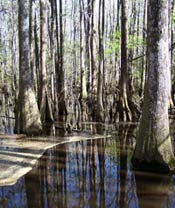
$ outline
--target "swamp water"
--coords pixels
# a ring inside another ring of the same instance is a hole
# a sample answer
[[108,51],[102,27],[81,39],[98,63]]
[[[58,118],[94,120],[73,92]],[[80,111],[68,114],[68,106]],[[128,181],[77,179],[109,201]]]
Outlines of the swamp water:
[[67,144],[62,144],[48,150],[38,162],[31,172],[22,178],[13,186],[0,187],[0,208],[27,208],[58,208],[94,208],[98,207],[105,208],[175,208],[175,175],[163,175],[150,173],[138,172],[132,170],[130,161],[133,148],[133,126],[124,128],[123,126],[113,133],[112,138],[76,142]]

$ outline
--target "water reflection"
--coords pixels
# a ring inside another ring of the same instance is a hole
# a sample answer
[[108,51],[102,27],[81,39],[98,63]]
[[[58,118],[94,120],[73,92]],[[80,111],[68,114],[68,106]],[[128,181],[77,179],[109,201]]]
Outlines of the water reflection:
[[23,176],[14,186],[2,187],[0,187],[0,208],[11,208],[18,207],[22,208],[23,207],[27,207],[27,199],[25,183],[24,178]]
[[119,127],[112,139],[104,139],[84,141],[68,144],[60,145],[49,150],[39,161],[37,166],[27,175],[23,178],[14,186],[0,188],[0,207],[26,207],[37,208],[41,207],[56,208],[56,207],[63,208],[97,207],[122,208],[126,207],[129,208],[152,208],[156,207],[175,208],[175,176],[171,176],[136,172],[132,172],[130,161],[133,144],[132,145],[133,128],[127,125],[125,128]]
[[[137,173],[136,175],[135,173],[136,184],[138,199],[139,207],[147,208],[147,207],[151,208],[155,208],[159,207],[160,208],[169,207],[168,204],[170,200],[169,197],[168,193],[170,189],[170,186],[166,184],[170,184],[171,177],[167,175],[167,176],[162,177],[162,175],[154,174],[141,174]],[[175,207],[175,203],[174,206],[172,206],[170,207]],[[144,184],[143,182],[144,180]]]

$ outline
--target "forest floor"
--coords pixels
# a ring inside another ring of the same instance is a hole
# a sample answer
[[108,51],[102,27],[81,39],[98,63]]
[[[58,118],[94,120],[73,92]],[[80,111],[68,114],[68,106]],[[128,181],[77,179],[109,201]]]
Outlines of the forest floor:
[[74,142],[83,140],[103,138],[105,137],[109,137],[111,136],[97,135],[79,134],[75,136],[57,137],[27,137],[24,135],[12,135],[0,134],[0,186],[3,186],[12,185],[16,183],[18,179],[30,171],[35,164],[37,164],[37,160],[41,157],[46,150],[57,145],[70,142]]

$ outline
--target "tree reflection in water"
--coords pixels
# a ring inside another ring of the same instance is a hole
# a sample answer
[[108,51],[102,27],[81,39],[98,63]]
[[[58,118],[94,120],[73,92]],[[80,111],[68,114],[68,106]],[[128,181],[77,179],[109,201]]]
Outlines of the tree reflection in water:
[[132,144],[133,126],[120,126],[112,137],[112,139],[106,139],[92,140],[60,145],[49,150],[46,153],[39,161],[37,166],[14,186],[0,188],[0,207],[28,207],[34,208],[45,207],[52,208],[91,207],[104,207],[135,208],[139,207],[142,208],[147,207],[152,208],[156,207],[175,208],[175,177],[155,174],[137,172],[133,172],[131,168],[130,160],[132,152]]
[[27,199],[25,183],[24,177],[22,177],[16,184],[12,186],[0,187],[0,208],[4,208],[23,207],[27,207]]

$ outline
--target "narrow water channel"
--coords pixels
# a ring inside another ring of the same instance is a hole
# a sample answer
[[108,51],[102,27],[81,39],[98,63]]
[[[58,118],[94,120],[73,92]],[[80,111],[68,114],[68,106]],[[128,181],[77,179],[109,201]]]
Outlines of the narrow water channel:
[[138,172],[132,171],[130,161],[133,148],[133,128],[122,128],[115,132],[111,138],[76,142],[68,144],[60,145],[48,150],[38,162],[31,172],[17,182],[14,186],[4,187],[0,187],[0,208],[21,208],[25,207],[34,208],[94,208],[98,207],[103,208],[175,208],[175,175],[164,175],[149,173]]

